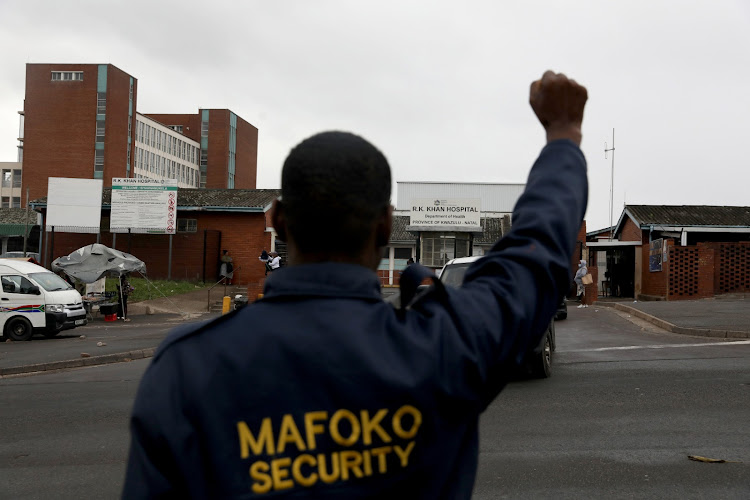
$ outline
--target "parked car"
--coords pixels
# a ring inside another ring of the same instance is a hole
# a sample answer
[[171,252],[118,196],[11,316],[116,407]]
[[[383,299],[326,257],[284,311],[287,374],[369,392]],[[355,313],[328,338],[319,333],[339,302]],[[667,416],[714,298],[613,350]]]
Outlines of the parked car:
[[[550,323],[547,329],[547,333],[544,337],[539,347],[527,355],[524,364],[523,369],[527,375],[537,378],[547,378],[551,376],[551,370],[552,354],[556,347],[555,342],[555,324],[553,319]],[[472,263],[481,257],[469,257],[457,258],[449,261],[442,269],[440,273],[440,279],[445,285],[453,287],[460,287],[464,280],[465,273]],[[567,317],[567,306],[565,306],[565,317]]]
[[87,324],[87,317],[80,294],[59,276],[40,266],[20,259],[0,259],[0,299],[2,303],[0,310],[0,331],[7,338],[17,341],[29,340],[35,332],[51,337],[63,330],[75,328]]

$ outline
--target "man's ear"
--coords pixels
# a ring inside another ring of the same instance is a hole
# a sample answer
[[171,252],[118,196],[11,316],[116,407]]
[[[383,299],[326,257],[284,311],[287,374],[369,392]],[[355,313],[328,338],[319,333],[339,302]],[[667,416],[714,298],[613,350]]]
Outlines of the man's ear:
[[286,242],[287,241],[287,231],[284,211],[283,208],[283,204],[280,199],[275,199],[271,211],[271,220],[273,227],[276,232],[279,239]]
[[393,206],[389,205],[385,212],[378,221],[376,227],[376,245],[379,247],[384,247],[389,244],[392,227],[392,220]]

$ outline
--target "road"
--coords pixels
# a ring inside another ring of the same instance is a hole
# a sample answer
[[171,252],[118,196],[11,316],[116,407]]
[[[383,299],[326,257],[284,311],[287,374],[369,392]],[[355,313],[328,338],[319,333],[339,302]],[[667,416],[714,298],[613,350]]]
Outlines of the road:
[[[481,417],[480,459],[474,499],[521,498],[750,498],[750,341],[729,343],[669,334],[609,309],[571,309],[568,319],[557,324],[557,347],[551,379],[513,382]],[[17,499],[76,498],[117,498],[122,484],[128,445],[127,421],[137,384],[149,360],[90,367],[54,373],[0,380],[0,497]],[[688,454],[743,462],[714,464],[689,461]]]

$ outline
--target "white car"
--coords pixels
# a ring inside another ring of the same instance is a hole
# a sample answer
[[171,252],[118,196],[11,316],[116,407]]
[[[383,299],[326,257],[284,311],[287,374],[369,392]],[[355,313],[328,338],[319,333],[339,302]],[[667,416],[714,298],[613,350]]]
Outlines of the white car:
[[[524,364],[524,369],[528,375],[538,378],[547,378],[551,376],[551,369],[552,353],[555,349],[555,323],[553,318],[548,326],[547,333],[539,347],[527,355]],[[473,262],[477,261],[481,257],[463,257],[450,260],[442,269],[439,275],[441,282],[450,287],[460,287],[463,283],[465,274],[467,270]]]

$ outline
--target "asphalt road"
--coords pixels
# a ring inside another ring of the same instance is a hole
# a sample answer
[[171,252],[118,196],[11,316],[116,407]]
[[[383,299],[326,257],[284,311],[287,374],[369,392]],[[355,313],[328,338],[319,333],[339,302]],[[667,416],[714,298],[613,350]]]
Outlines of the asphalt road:
[[[613,310],[592,308],[571,311],[567,320],[557,323],[557,344],[552,378],[511,383],[481,418],[480,459],[474,499],[522,498],[749,498],[750,490],[750,342],[726,342],[665,333]],[[0,380],[0,497],[18,499],[117,498],[121,489],[128,446],[128,417],[138,382],[149,360],[138,361]],[[743,462],[715,464],[690,461],[688,454]]]

